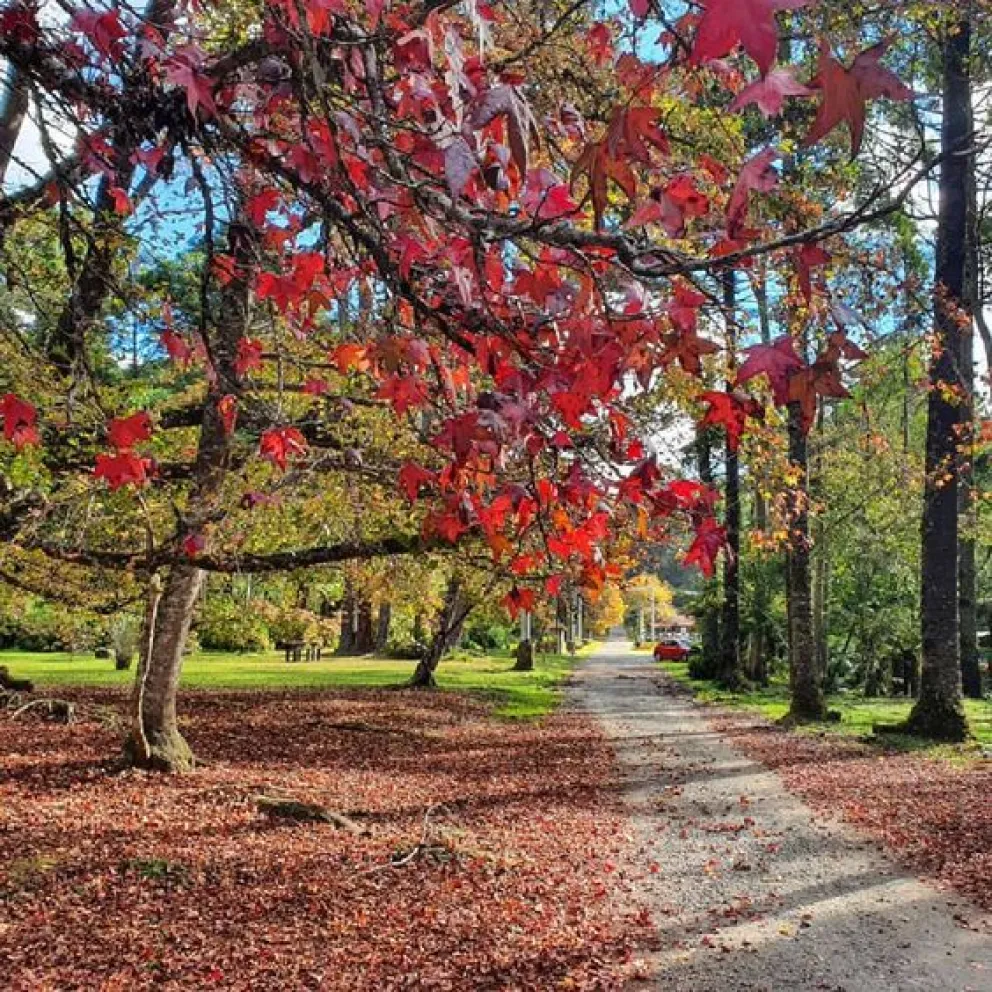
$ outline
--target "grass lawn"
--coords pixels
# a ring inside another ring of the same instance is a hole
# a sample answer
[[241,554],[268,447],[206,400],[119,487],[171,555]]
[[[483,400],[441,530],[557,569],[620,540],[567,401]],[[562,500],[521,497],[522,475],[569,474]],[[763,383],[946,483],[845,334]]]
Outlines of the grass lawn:
[[[874,724],[897,723],[908,716],[913,700],[884,697],[869,698],[853,693],[829,696],[828,707],[841,713],[841,722],[832,724],[817,724],[808,729],[818,732],[824,731],[854,736],[872,735]],[[694,680],[689,677],[687,663],[663,662],[663,669],[678,680],[692,687],[698,699],[728,707],[739,707],[758,712],[769,719],[777,720],[788,712],[788,685],[781,682],[747,692],[732,693],[722,689],[710,681]],[[992,701],[965,700],[965,708],[973,735],[982,744],[992,744]],[[940,750],[942,749],[907,736],[885,734],[885,743],[898,748]]]
[[[402,684],[413,673],[414,661],[325,657],[322,661],[286,663],[281,653],[248,654],[210,653],[191,655],[184,664],[182,679],[183,688],[238,690],[380,687]],[[575,660],[557,655],[538,655],[533,673],[512,672],[513,661],[508,653],[481,656],[459,653],[443,660],[436,675],[441,689],[480,693],[492,698],[497,707],[494,715],[512,719],[536,718],[553,710],[560,696],[559,685],[572,669]],[[0,652],[0,665],[6,665],[13,677],[32,679],[38,687],[74,685],[104,687],[129,686],[134,678],[133,671],[116,672],[113,660],[61,653],[33,653],[5,651]],[[580,649],[579,658],[595,650],[594,643]]]

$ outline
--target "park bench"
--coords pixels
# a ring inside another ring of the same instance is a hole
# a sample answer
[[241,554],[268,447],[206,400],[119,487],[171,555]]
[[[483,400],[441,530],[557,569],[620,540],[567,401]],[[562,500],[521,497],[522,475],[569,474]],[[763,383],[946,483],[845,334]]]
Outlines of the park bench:
[[286,663],[304,661],[308,662],[321,660],[322,654],[322,644],[315,642],[294,641],[281,644],[285,654]]

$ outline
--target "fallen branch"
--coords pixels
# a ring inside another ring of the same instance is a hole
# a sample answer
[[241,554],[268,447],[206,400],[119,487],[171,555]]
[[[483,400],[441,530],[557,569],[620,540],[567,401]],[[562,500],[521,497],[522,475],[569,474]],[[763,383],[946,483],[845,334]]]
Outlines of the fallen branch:
[[75,720],[75,704],[65,700],[38,698],[30,701],[22,705],[12,713],[10,719],[15,720],[20,716],[34,708],[45,709],[49,718],[68,725]]
[[439,862],[450,861],[453,856],[452,851],[442,843],[432,843],[430,819],[432,814],[437,811],[449,812],[445,806],[439,804],[435,804],[428,807],[425,812],[420,841],[411,849],[407,852],[395,852],[386,863],[374,866],[359,873],[363,875],[372,874],[393,868],[402,868],[423,857],[432,857]]
[[356,822],[344,815],[317,804],[304,803],[297,800],[260,795],[256,797],[256,804],[259,811],[273,818],[291,820],[297,822],[319,822],[331,824],[339,829],[344,829],[363,837],[371,836],[371,829]]

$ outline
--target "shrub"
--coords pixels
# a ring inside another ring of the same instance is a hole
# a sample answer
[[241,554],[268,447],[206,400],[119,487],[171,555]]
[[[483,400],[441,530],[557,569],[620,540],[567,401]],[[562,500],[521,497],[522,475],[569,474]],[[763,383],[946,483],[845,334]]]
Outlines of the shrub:
[[243,652],[265,651],[270,649],[271,643],[267,626],[263,619],[246,611],[243,605],[221,597],[211,597],[204,603],[196,624],[196,630],[199,643],[204,649],[213,650]]

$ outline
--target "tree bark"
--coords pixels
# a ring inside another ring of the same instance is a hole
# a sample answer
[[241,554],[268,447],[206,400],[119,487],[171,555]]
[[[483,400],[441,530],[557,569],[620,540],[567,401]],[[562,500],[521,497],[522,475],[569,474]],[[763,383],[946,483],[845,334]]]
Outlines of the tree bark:
[[0,110],[0,189],[4,184],[15,146],[26,117],[29,99],[29,91],[22,73],[16,67],[10,66],[5,83],[6,92]]
[[789,455],[792,466],[800,472],[800,478],[796,488],[796,504],[786,561],[791,704],[787,719],[794,721],[816,721],[826,719],[826,708],[814,637],[811,587],[808,494],[808,445],[799,403],[790,403],[788,410]]
[[442,608],[438,616],[433,636],[430,644],[419,662],[408,684],[412,688],[436,688],[435,672],[442,658],[457,642],[471,607],[464,595],[461,581],[456,577],[452,577],[448,583]]
[[[963,694],[969,698],[982,699],[983,692],[978,640],[977,603],[976,533],[978,523],[978,509],[975,496],[974,461],[976,455],[975,356],[974,328],[976,323],[973,319],[961,328],[960,367],[963,391],[963,429],[961,433],[959,513],[964,529],[960,536],[958,564],[958,594],[960,661]],[[967,244],[965,290],[968,311],[972,316],[981,309],[979,268],[981,263],[975,156],[967,158]],[[974,110],[969,102],[969,118],[973,128]]]
[[[703,585],[703,607],[700,618],[700,630],[701,648],[704,664],[708,672],[717,673],[720,667],[720,621],[719,610],[716,602],[717,592],[717,582],[714,577],[705,581]],[[708,487],[712,487],[714,479],[712,460],[712,434],[707,428],[697,428],[695,440],[695,451],[700,481]]]
[[962,414],[960,399],[961,310],[964,305],[968,218],[968,145],[971,140],[969,59],[971,32],[968,20],[949,25],[943,56],[941,148],[943,158],[940,170],[935,285],[935,349],[930,371],[926,449],[925,500],[922,521],[921,590],[922,666],[920,696],[905,726],[908,731],[932,738],[959,742],[968,735],[962,703],[958,602],[958,435]]
[[[737,449],[732,450],[728,441],[726,453],[725,506],[725,523],[727,543],[723,566],[723,599],[720,624],[720,662],[718,678],[721,684],[730,689],[738,688],[742,681],[740,639],[740,561],[741,539],[740,464]],[[733,370],[736,360],[736,331],[735,327],[736,287],[734,270],[724,273],[724,307],[727,326],[727,349],[730,362],[730,379],[734,378]]]
[[386,649],[389,640],[392,616],[392,604],[387,600],[382,600],[379,605],[375,639],[375,652],[381,655]]
[[355,649],[356,641],[357,617],[357,602],[353,585],[350,579],[346,579],[345,590],[341,606],[340,629],[339,641],[335,654],[342,657],[352,656],[357,653]]
[[[194,764],[191,750],[179,732],[176,717],[177,693],[184,651],[194,610],[203,582],[203,571],[188,565],[176,565],[171,568],[155,610],[146,618],[143,662],[137,671],[135,708],[136,718],[125,747],[125,759],[138,766],[168,772],[188,770]],[[235,367],[238,343],[251,322],[253,271],[258,261],[256,232],[235,219],[229,227],[228,239],[237,274],[224,287],[211,351],[218,378],[205,400],[193,477],[194,481],[185,515],[188,527],[194,529],[216,510],[230,466],[231,440],[217,404],[224,393],[236,394],[239,387]]]
[[[816,515],[812,524],[813,577],[812,584],[813,632],[818,672],[821,684],[825,683],[829,664],[828,627],[829,552],[826,534],[821,517]],[[810,494],[820,497],[823,483],[822,446],[825,416],[823,403],[821,402],[817,418],[817,435],[820,445],[811,463]]]
[[189,632],[194,607],[202,585],[203,573],[198,569],[187,566],[176,566],[169,573],[158,603],[147,612],[145,634],[147,647],[140,665],[135,695],[132,732],[125,745],[125,755],[132,764],[158,771],[179,772],[191,770],[194,764],[193,753],[178,729],[176,703],[185,645]]
[[371,654],[375,648],[375,635],[373,619],[373,605],[370,599],[361,596],[357,608],[357,625],[355,638],[354,653],[358,655],[364,655]]

